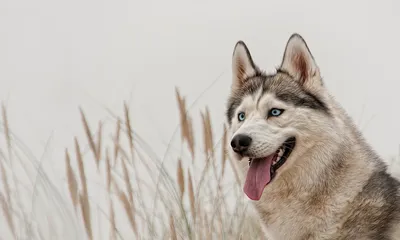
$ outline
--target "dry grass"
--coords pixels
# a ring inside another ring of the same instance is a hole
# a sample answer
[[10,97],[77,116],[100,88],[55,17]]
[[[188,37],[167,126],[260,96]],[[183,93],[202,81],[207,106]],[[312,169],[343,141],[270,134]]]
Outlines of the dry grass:
[[[247,207],[247,203],[239,183],[239,177],[228,156],[225,147],[227,140],[226,128],[222,125],[223,132],[221,137],[214,137],[210,113],[208,109],[200,113],[202,130],[195,133],[192,119],[188,113],[184,97],[176,89],[176,98],[180,114],[181,152],[177,157],[159,159],[133,129],[128,106],[124,104],[124,112],[121,118],[115,117],[111,127],[104,122],[99,122],[96,132],[93,132],[84,111],[80,109],[81,119],[85,136],[82,140],[75,138],[72,142],[74,151],[65,150],[64,186],[59,187],[53,182],[41,165],[11,131],[4,106],[2,110],[2,127],[4,138],[5,151],[0,147],[0,172],[1,176],[0,193],[1,214],[0,223],[1,227],[0,239],[158,239],[263,239],[258,220]],[[400,166],[394,159],[390,164]],[[106,136],[107,131],[112,133],[110,137]],[[37,204],[39,211],[34,211]],[[25,175],[27,180],[23,184]]]
[[[33,158],[10,131],[5,109],[3,106],[3,130],[8,156],[0,149],[0,165],[2,184],[0,195],[3,219],[0,239],[10,239],[4,236],[16,239],[67,239],[66,234],[74,239],[261,239],[260,230],[256,218],[248,216],[247,206],[238,182],[239,178],[233,168],[224,148],[227,138],[225,129],[222,138],[214,138],[210,114],[208,109],[201,113],[202,135],[195,136],[193,122],[187,111],[185,98],[176,89],[176,97],[180,115],[181,147],[181,154],[173,159],[159,159],[135,132],[130,119],[128,107],[125,103],[123,118],[115,117],[114,134],[109,138],[104,134],[107,130],[107,125],[100,121],[95,133],[83,110],[80,111],[85,139],[74,138],[74,155],[69,149],[65,149],[65,189],[56,188],[36,160],[30,162],[37,173],[36,177],[29,177],[35,183],[25,189],[28,196],[33,196],[39,183],[43,186],[42,199],[38,202],[43,204],[44,210],[33,215],[32,204],[18,204],[17,195],[20,174],[15,174],[16,169],[12,163],[12,159],[18,159],[23,169],[27,167],[22,161],[27,158]],[[46,212],[47,202],[52,202],[58,211]],[[95,185],[91,182],[93,178],[99,179],[100,184]],[[219,147],[221,155],[215,156]]]

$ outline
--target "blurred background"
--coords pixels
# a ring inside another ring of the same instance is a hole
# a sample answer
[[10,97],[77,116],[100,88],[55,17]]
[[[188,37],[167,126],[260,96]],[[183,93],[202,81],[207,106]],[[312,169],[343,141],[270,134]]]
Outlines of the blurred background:
[[[165,160],[166,165],[174,161],[171,172],[175,170],[177,156],[181,155],[181,138],[177,129],[180,123],[175,88],[186,98],[186,105],[192,115],[195,134],[201,131],[200,111],[209,108],[215,139],[220,141],[223,130],[225,105],[231,82],[231,57],[234,45],[239,40],[245,41],[256,63],[268,72],[273,71],[280,63],[286,42],[292,33],[297,32],[305,38],[320,68],[326,85],[355,121],[375,150],[386,159],[397,158],[399,152],[400,116],[399,72],[400,40],[400,2],[392,0],[372,1],[318,1],[314,0],[246,1],[192,1],[82,0],[56,1],[0,0],[0,99],[6,110],[12,139],[24,145],[24,152],[29,160],[38,162],[31,170],[33,179],[37,179],[39,168],[56,187],[34,201],[34,190],[27,212],[34,212],[37,217],[48,213],[41,210],[52,191],[59,190],[61,198],[69,198],[65,172],[65,148],[74,149],[74,137],[87,140],[78,107],[83,110],[93,133],[99,120],[106,126],[103,139],[110,139],[115,130],[113,114],[124,117],[124,101],[128,107],[132,129],[151,150],[153,155]],[[17,179],[23,178],[24,171],[12,170],[11,164],[4,167]],[[0,239],[8,239],[10,232],[1,226]],[[3,153],[7,152],[7,141],[2,137],[0,141]],[[83,231],[69,239],[86,239]],[[60,229],[59,236],[47,239],[68,239]],[[86,174],[96,174],[96,168],[86,168]],[[191,164],[191,157],[182,157],[183,164]],[[83,152],[90,152],[86,141],[82,146]],[[145,173],[143,182],[149,181],[152,177]],[[89,182],[92,188],[97,189],[97,183]],[[196,141],[201,145],[203,140]]]

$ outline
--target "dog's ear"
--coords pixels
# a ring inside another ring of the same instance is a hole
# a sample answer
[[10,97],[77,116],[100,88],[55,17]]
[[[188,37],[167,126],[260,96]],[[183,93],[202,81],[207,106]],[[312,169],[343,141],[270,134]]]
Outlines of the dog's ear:
[[304,39],[300,35],[295,33],[289,39],[286,46],[282,63],[280,69],[287,72],[304,86],[307,87],[311,87],[322,84],[319,69]]
[[232,89],[236,89],[241,87],[249,77],[253,76],[257,73],[258,69],[255,65],[253,61],[249,51],[247,47],[243,41],[238,41],[235,46],[232,59],[232,75],[233,79],[232,84]]

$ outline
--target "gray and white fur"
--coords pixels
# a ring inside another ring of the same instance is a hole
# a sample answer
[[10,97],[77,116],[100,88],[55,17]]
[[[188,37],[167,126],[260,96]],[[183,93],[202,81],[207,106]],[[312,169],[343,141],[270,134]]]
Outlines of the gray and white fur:
[[[262,72],[254,62],[244,42],[240,41],[235,46],[232,61],[232,81],[231,92],[227,102],[226,116],[232,143],[229,152],[234,159],[244,182],[249,168],[249,159],[261,159],[275,153],[287,139],[295,138],[295,145],[282,166],[278,168],[272,180],[265,186],[260,199],[253,202],[261,220],[266,237],[271,240],[322,239],[369,239],[373,240],[400,239],[400,205],[399,182],[389,174],[385,163],[372,149],[341,106],[332,97],[323,83],[319,69],[304,39],[298,34],[293,34],[288,40],[281,65],[274,74],[269,75]],[[271,115],[272,108],[281,110],[280,114]],[[243,137],[249,140],[240,146]]]

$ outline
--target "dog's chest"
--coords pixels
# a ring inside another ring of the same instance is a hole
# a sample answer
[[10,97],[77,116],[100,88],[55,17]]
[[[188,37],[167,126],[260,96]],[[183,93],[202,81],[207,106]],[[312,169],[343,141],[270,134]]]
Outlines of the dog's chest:
[[333,234],[327,226],[329,225],[327,218],[326,218],[330,213],[315,206],[312,206],[298,199],[289,197],[286,199],[282,199],[279,201],[264,201],[261,203],[256,203],[256,207],[265,226],[266,231],[271,235],[271,240],[278,239],[296,240],[299,239],[323,239],[328,238],[329,235]]

